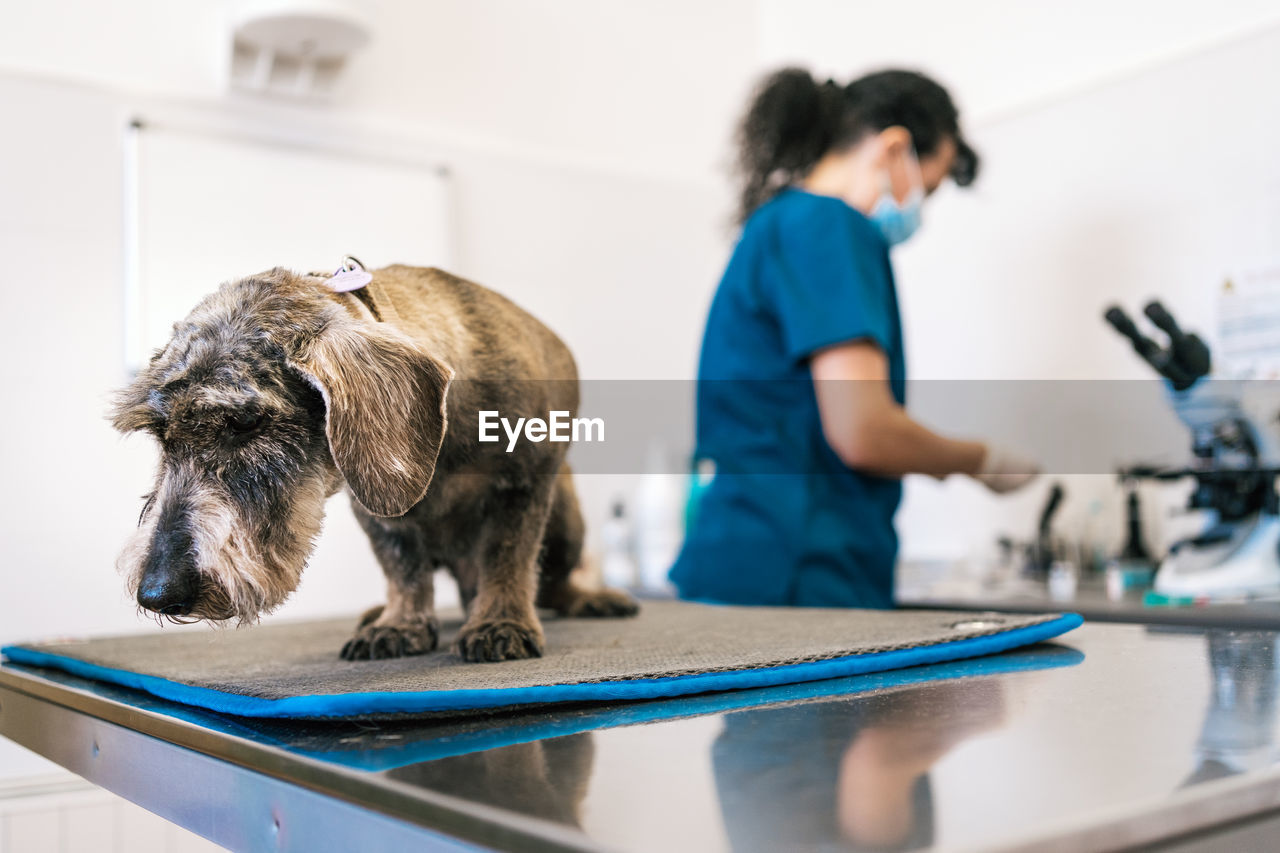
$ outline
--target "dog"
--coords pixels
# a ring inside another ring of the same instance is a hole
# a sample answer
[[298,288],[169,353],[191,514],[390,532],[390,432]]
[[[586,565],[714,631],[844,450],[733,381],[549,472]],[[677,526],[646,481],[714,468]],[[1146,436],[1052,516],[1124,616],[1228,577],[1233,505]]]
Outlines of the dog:
[[525,441],[517,449],[477,441],[480,410],[533,418],[555,410],[577,412],[577,370],[569,349],[542,323],[494,291],[437,269],[392,266],[370,271],[343,266],[369,282],[348,291],[333,284],[342,277],[278,269],[223,284],[174,327],[172,337],[114,400],[109,420],[121,432],[147,431],[161,444],[161,462],[135,531],[118,562],[139,607],[170,621],[252,622],[277,607],[296,589],[322,523],[326,499],[344,487],[387,580],[387,603],[364,614],[340,655],[348,661],[425,654],[438,646],[441,629],[434,610],[433,571],[445,567],[455,576],[467,614],[453,647],[467,661],[496,661],[541,656],[545,642],[537,607],[566,616],[630,616],[638,611],[633,598],[617,590],[582,588],[569,578],[581,558],[584,528],[563,443]]

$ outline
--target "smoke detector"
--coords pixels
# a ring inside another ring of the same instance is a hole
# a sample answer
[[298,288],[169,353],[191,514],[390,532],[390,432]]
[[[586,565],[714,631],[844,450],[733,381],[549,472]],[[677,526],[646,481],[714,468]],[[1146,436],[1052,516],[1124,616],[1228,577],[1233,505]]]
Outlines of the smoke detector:
[[371,37],[371,28],[367,17],[357,4],[340,0],[250,0],[237,5],[232,21],[233,48],[231,66],[231,84],[233,88],[256,93],[304,99],[322,99],[330,93],[349,56],[367,44]]

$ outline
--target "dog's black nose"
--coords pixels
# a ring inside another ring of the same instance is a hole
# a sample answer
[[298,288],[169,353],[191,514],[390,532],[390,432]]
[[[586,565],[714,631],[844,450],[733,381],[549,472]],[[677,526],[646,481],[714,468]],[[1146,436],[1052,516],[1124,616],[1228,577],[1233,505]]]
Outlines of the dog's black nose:
[[157,534],[152,546],[137,593],[137,602],[148,610],[166,615],[179,616],[189,614],[195,607],[199,592],[199,573],[191,562],[189,537],[181,533]]
[[182,583],[170,583],[167,579],[146,577],[139,587],[137,597],[139,604],[148,610],[166,615],[180,616],[188,614],[194,606],[195,598],[195,586]]

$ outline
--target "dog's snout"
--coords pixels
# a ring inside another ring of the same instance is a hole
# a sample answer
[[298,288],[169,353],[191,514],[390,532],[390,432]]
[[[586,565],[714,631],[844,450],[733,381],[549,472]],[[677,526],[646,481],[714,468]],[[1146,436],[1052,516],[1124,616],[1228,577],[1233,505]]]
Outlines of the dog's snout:
[[157,534],[152,544],[137,592],[138,603],[148,610],[166,615],[177,616],[189,614],[195,607],[199,592],[199,574],[192,560],[190,536],[182,532],[174,532]]

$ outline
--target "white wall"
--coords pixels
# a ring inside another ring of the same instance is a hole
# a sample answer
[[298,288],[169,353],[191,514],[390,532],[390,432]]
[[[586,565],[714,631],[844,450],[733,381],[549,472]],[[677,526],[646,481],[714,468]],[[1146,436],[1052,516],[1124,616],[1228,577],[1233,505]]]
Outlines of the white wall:
[[0,853],[171,853],[215,853],[224,849],[159,817],[128,801],[81,780],[69,779],[59,775],[19,779],[6,784],[0,779]]
[[[354,0],[367,12],[376,33],[371,48],[355,57],[331,106],[319,110],[332,116],[374,118],[429,128],[434,137],[463,142],[466,146],[581,165],[597,162],[617,171],[676,174],[698,183],[722,157],[727,131],[754,55],[755,23],[748,7],[732,0],[655,0],[643,4],[618,0]],[[223,100],[228,43],[224,37],[236,0],[124,0],[106,5],[85,0],[53,0],[47,3],[16,5],[5,10],[7,40],[0,52],[0,67],[91,82],[104,88],[161,96]]]
[[882,66],[915,67],[938,76],[953,90],[971,127],[1023,109],[1033,109],[1062,96],[1103,85],[1130,74],[1250,34],[1280,21],[1280,8],[1267,0],[1227,0],[1211,4],[1157,0],[1080,0],[1070,3],[1029,3],[1018,0],[918,0],[912,3],[872,3],[835,0],[759,0],[759,58],[764,67],[798,61],[841,79]]

